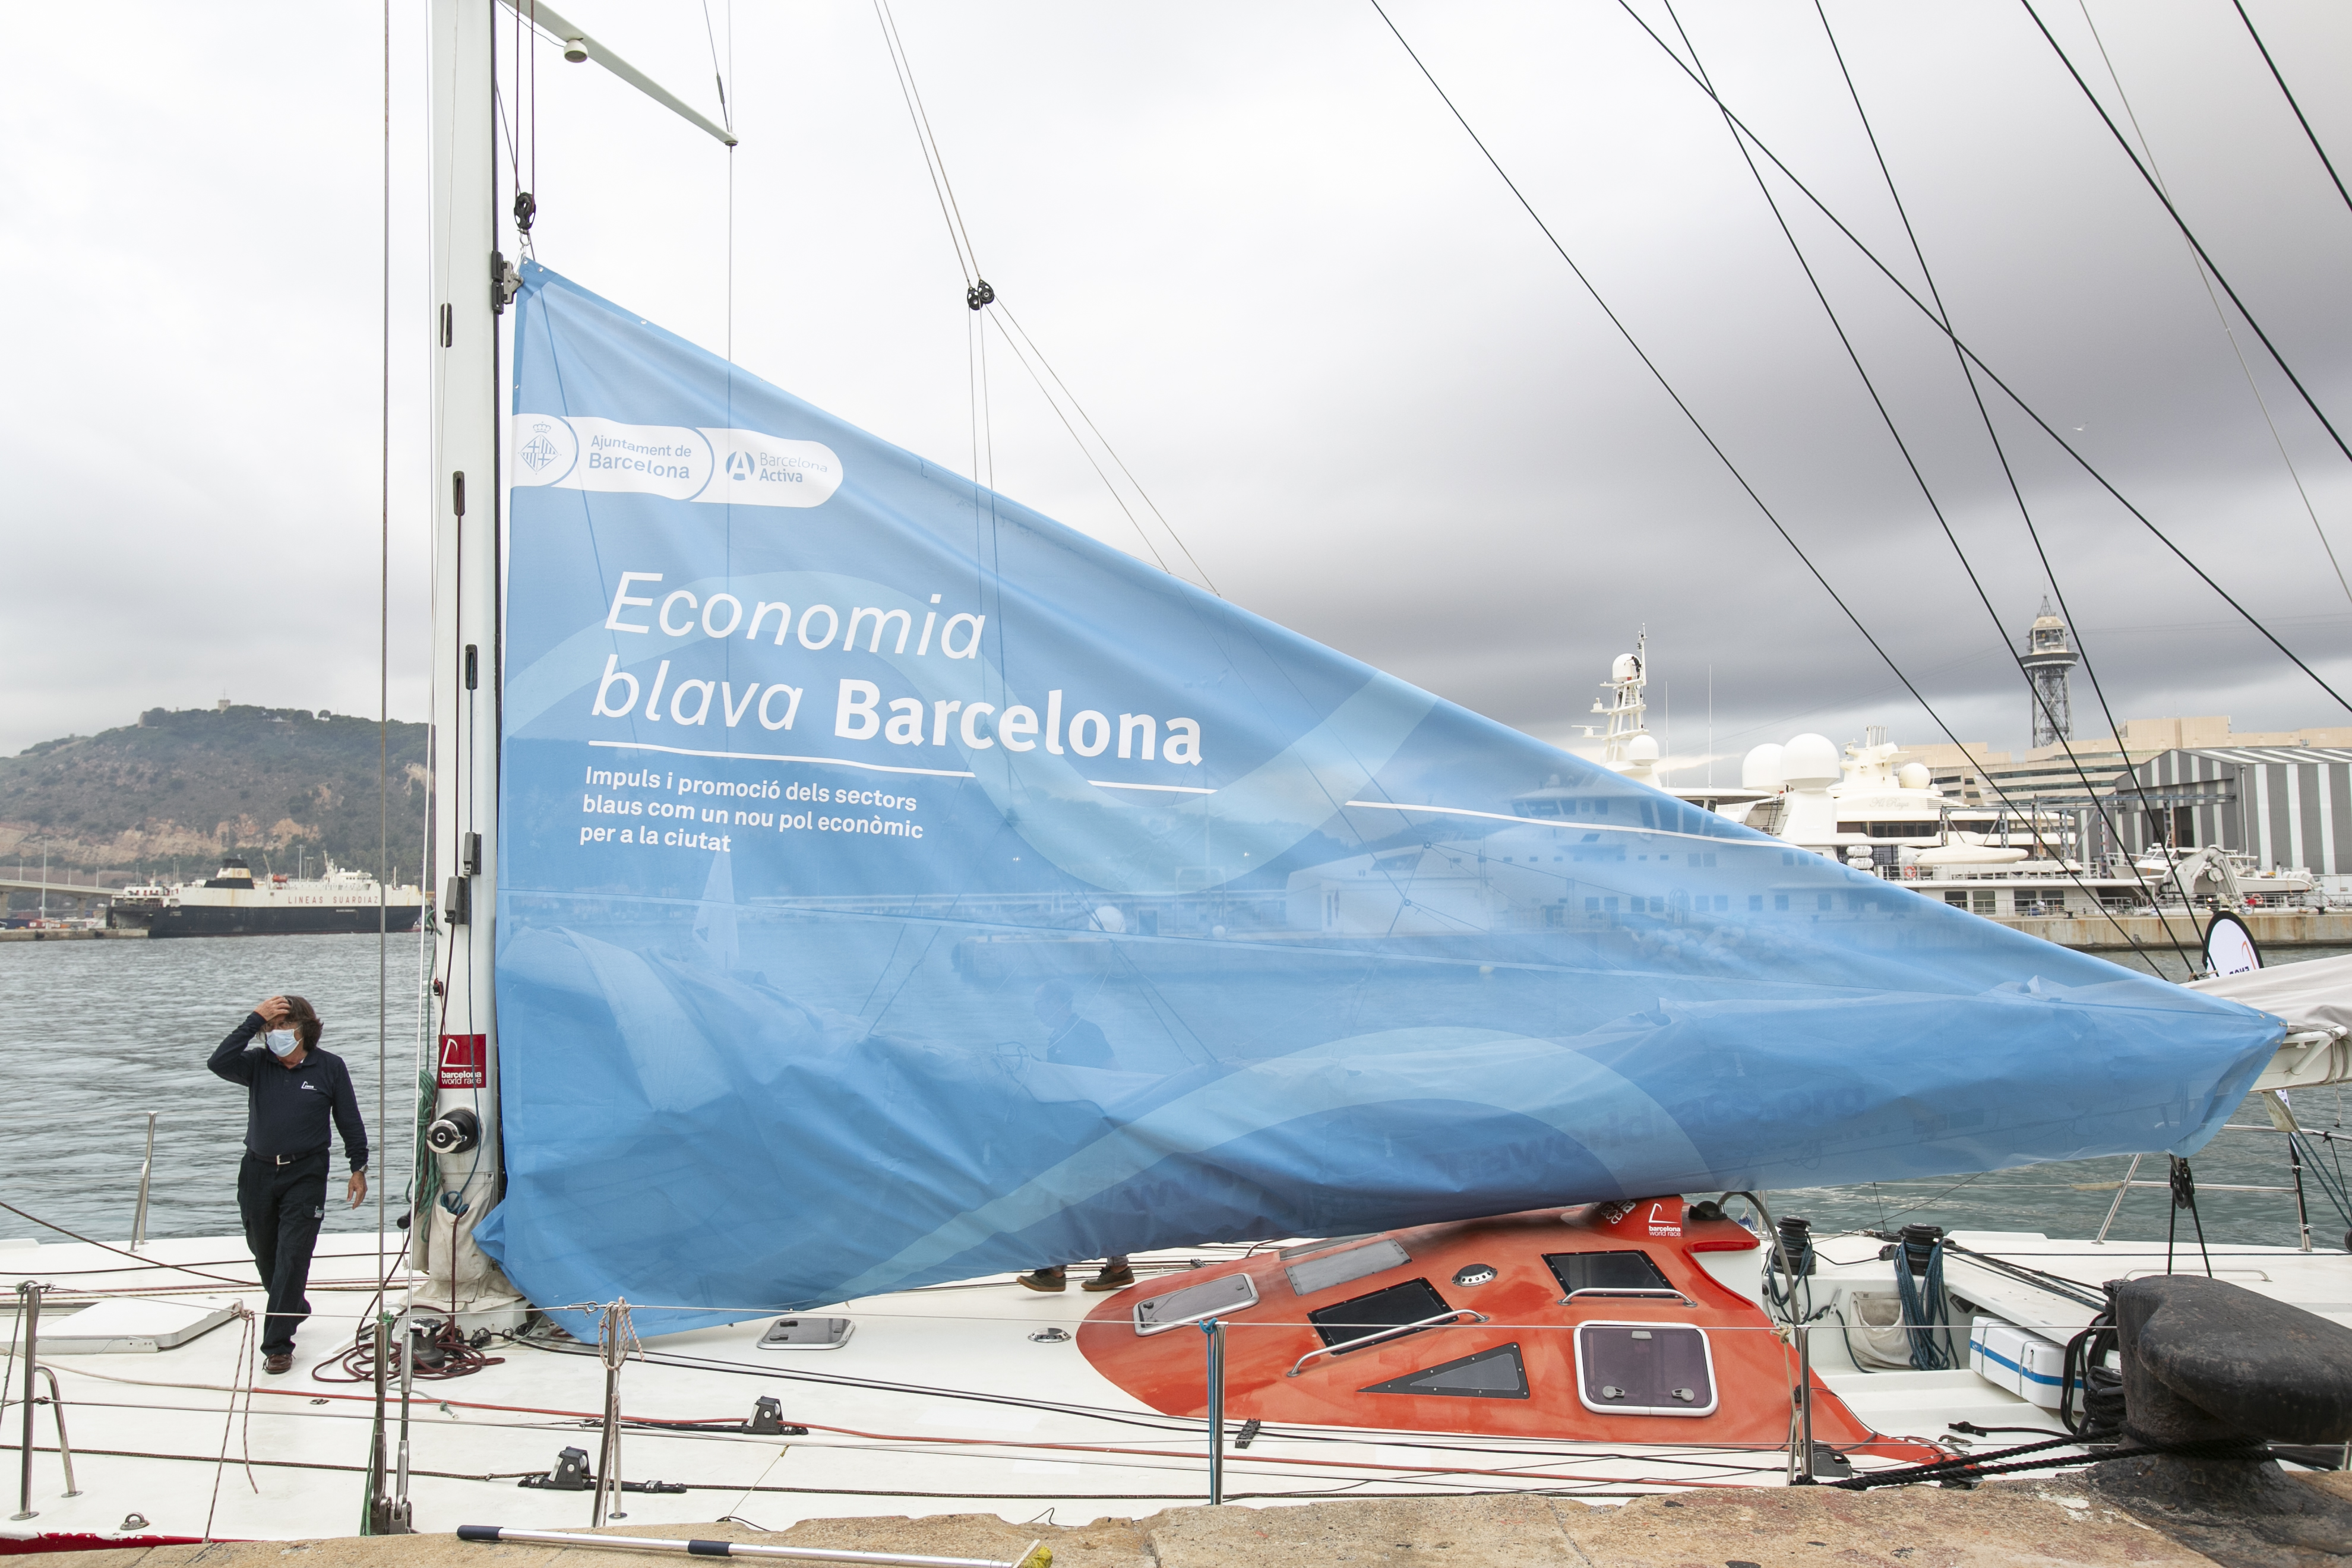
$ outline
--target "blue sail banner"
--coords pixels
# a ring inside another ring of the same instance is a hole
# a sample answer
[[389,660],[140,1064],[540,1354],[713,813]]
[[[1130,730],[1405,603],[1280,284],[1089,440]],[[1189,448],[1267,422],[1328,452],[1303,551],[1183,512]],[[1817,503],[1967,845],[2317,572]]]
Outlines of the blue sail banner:
[[632,1298],[651,1331],[904,1287],[1204,1240],[1340,1234],[1587,1200],[1967,1173],[2100,1153],[2197,1148],[2233,1109],[2282,1034],[2278,1020],[2048,944],[1765,836],[1459,708],[1298,636],[815,409],[535,265],[517,300],[496,950],[507,1195],[478,1234],[511,1279],[541,1303]]

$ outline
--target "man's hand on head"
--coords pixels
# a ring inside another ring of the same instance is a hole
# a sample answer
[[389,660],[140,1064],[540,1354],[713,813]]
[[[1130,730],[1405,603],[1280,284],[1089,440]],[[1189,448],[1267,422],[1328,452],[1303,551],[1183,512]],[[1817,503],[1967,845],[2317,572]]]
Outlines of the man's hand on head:
[[268,1025],[274,1027],[284,1024],[289,1015],[285,997],[281,994],[269,997],[256,1005],[254,1011]]

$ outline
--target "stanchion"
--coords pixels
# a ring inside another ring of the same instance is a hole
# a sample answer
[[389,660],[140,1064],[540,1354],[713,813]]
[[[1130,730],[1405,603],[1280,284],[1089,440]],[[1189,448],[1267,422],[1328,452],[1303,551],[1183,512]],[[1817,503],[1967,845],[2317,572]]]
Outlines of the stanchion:
[[618,1378],[628,1339],[628,1309],[625,1300],[618,1298],[600,1315],[599,1352],[605,1368],[603,1431],[591,1522],[596,1526],[628,1517],[622,1509],[621,1435]]
[[1223,1504],[1223,1468],[1224,1438],[1224,1323],[1212,1317],[1199,1324],[1206,1342],[1205,1378],[1209,1429],[1209,1503],[1214,1506]]
[[37,1342],[37,1323],[44,1285],[29,1281],[20,1281],[16,1288],[19,1300],[20,1328],[19,1338],[25,1357],[19,1511],[12,1517],[17,1522],[36,1517],[37,1511],[30,1507],[35,1448],[36,1375]]
[[1810,1326],[1800,1322],[1795,1329],[1799,1364],[1798,1378],[1798,1405],[1802,1467],[1797,1484],[1811,1485],[1815,1482],[1812,1411],[1810,1385]]
[[410,1402],[413,1385],[415,1330],[413,1300],[402,1312],[399,1340],[402,1346],[399,1431],[394,1509],[405,1532],[414,1532],[413,1511],[409,1495],[410,1442]]

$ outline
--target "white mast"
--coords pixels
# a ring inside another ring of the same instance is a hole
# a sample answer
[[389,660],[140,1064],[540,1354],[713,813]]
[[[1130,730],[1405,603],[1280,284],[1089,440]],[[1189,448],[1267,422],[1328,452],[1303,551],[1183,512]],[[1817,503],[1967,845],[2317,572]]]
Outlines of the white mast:
[[[493,0],[430,0],[431,441],[434,566],[433,716],[434,847],[441,902],[434,968],[437,1077],[434,1130],[440,1176],[411,1221],[415,1266],[430,1277],[424,1303],[519,1322],[521,1299],[473,1241],[473,1228],[503,1194],[494,981],[500,711],[503,496],[499,472],[500,322],[517,281],[511,258],[499,255]],[[494,0],[527,17],[575,63],[592,60],[731,148],[733,134],[692,110],[541,3]]]
[[493,0],[431,0],[431,438],[435,549],[433,670],[434,847],[441,894],[432,1003],[439,1044],[436,1121],[470,1112],[479,1142],[439,1154],[440,1178],[412,1222],[417,1265],[433,1279],[424,1299],[459,1310],[509,1305],[519,1297],[472,1242],[473,1227],[501,1195],[493,973],[498,828],[499,494],[497,438],[499,326],[507,280],[494,273],[496,177],[492,85]]

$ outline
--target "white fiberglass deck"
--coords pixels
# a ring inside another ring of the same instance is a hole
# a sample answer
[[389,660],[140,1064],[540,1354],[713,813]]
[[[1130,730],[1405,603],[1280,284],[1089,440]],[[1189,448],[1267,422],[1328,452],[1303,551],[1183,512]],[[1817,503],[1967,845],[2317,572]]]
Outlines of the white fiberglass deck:
[[[652,1340],[620,1377],[627,1421],[740,1423],[767,1394],[806,1436],[626,1429],[621,1470],[626,1480],[683,1483],[684,1492],[626,1494],[631,1522],[686,1524],[737,1515],[774,1529],[805,1517],[990,1510],[1013,1521],[1136,1515],[1207,1496],[1204,1423],[1155,1413],[1096,1373],[1069,1339],[1032,1339],[1056,1327],[1067,1334],[1100,1299],[1075,1288],[1044,1296],[1001,1279],[874,1298],[830,1310],[856,1321],[849,1343],[833,1351],[759,1349],[768,1318]],[[294,1373],[257,1376],[242,1318],[163,1351],[41,1355],[63,1390],[80,1496],[67,1499],[48,1408],[37,1408],[32,1520],[0,1524],[6,1534],[76,1531],[255,1539],[348,1534],[360,1529],[373,1400],[367,1384],[323,1381],[372,1305],[377,1262],[372,1236],[322,1236]],[[1600,1498],[1662,1486],[1777,1483],[1786,1472],[1782,1451],[1616,1445],[1278,1426],[1226,1452],[1225,1495],[1241,1502],[1522,1489]],[[420,1530],[475,1522],[554,1529],[588,1523],[592,1494],[521,1488],[520,1477],[548,1472],[564,1447],[597,1453],[603,1367],[589,1345],[495,1342],[487,1350],[503,1361],[467,1378],[416,1382],[410,1399],[411,1495]],[[251,1266],[235,1237],[152,1242],[141,1263],[84,1244],[0,1248],[0,1279],[36,1279],[58,1288],[42,1315],[46,1340],[80,1303],[100,1297],[259,1301],[258,1294],[184,1271],[250,1279]],[[1958,1445],[1948,1423],[2056,1429],[2053,1415],[1967,1372],[1858,1371],[1832,1331],[1811,1336],[1816,1367],[1861,1417],[1884,1433]],[[2216,1273],[2334,1316],[2352,1312],[2352,1258],[2217,1245]],[[2087,1283],[2163,1267],[2160,1244],[2055,1242],[2037,1236],[1966,1234],[1967,1246]],[[2088,1320],[2089,1310],[1953,1258],[1947,1273],[1967,1303],[2060,1339]],[[1822,1237],[1817,1307],[1892,1279],[1873,1237]],[[12,1506],[21,1422],[22,1363],[15,1363],[0,1439]],[[1197,1258],[1232,1257],[1234,1247],[1138,1259],[1146,1285]]]

